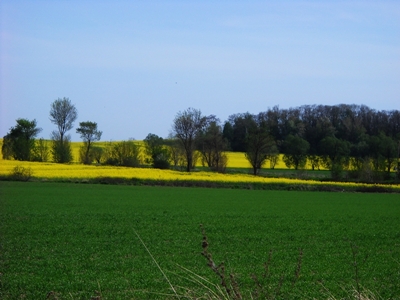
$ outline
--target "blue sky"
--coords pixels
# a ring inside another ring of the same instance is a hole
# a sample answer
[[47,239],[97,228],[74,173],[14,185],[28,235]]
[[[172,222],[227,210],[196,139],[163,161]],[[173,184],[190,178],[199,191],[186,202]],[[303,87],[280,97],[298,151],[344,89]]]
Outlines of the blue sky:
[[0,136],[4,136],[17,118],[36,119],[42,130],[40,137],[49,138],[51,131],[57,129],[49,120],[50,105],[57,98],[68,97],[79,111],[74,129],[69,132],[74,140],[80,140],[75,130],[80,121],[95,121],[103,132],[102,140],[143,139],[150,132],[166,138],[170,131],[173,119],[177,113],[191,107],[200,109],[204,115],[214,114],[224,122],[232,113],[258,113],[277,105],[281,108],[296,107],[307,104],[364,104],[376,110],[400,110],[400,1],[154,1],[115,1],[107,0],[87,1],[1,0],[0,5]]

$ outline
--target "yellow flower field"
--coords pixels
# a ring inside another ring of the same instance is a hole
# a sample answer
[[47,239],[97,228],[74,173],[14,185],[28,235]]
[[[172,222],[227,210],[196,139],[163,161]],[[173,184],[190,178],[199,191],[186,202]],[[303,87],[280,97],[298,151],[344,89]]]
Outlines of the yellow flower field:
[[[278,183],[311,185],[327,185],[355,187],[370,186],[366,184],[329,182],[323,182],[307,180],[280,178],[267,178],[244,174],[224,174],[209,172],[194,172],[190,173],[168,170],[163,170],[147,168],[130,168],[124,167],[102,166],[75,164],[62,164],[29,162],[24,162],[8,160],[0,160],[0,175],[6,175],[10,174],[15,166],[21,166],[32,169],[34,177],[42,179],[68,179],[87,180],[100,177],[125,178],[134,178],[146,180],[177,181],[192,181],[215,182],[238,183],[260,183],[269,184]],[[378,185],[381,187],[387,187],[400,189],[400,185]]]
[[[79,147],[83,144],[79,142],[73,142],[72,147],[75,163],[69,164],[57,164],[48,162],[44,163],[34,162],[25,162],[10,160],[3,160],[0,156],[0,175],[9,175],[16,166],[21,166],[26,168],[30,168],[33,172],[33,177],[43,179],[67,179],[88,180],[94,178],[106,177],[117,178],[134,178],[146,180],[183,181],[227,182],[232,183],[279,183],[313,185],[326,185],[349,186],[371,186],[366,184],[334,182],[324,182],[308,180],[281,178],[268,178],[244,174],[223,174],[211,172],[195,172],[189,173],[170,170],[163,170],[148,168],[135,168],[108,166],[85,165],[76,163],[77,158],[79,154]],[[231,152],[227,152],[229,162],[227,167],[240,168],[251,168],[250,164],[246,159],[244,153]],[[275,168],[280,169],[286,168],[281,157]],[[380,185],[378,186],[400,189],[400,185]],[[105,147],[108,142],[99,142],[99,146]],[[136,142],[142,147],[142,141]],[[264,167],[269,168],[269,163]],[[201,166],[200,160],[197,165]]]

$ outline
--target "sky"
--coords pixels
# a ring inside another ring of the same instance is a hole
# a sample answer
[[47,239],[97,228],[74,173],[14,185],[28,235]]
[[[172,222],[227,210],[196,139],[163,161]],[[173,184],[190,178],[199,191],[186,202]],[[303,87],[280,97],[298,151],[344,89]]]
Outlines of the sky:
[[216,115],[223,123],[232,114],[249,112],[255,114],[276,106],[282,109],[304,105],[364,104],[375,110],[400,110],[400,1],[339,1],[289,1],[237,1],[185,0],[179,1],[67,0],[1,0],[0,5],[0,137],[6,135],[18,118],[35,119],[42,130],[38,137],[49,138],[56,126],[49,120],[50,104],[58,98],[68,97],[78,110],[78,117],[70,134],[73,141],[81,140],[76,130],[80,122],[89,121],[96,122],[104,141],[134,139],[141,140],[151,133],[167,138],[177,114],[191,107],[201,110],[203,115]]

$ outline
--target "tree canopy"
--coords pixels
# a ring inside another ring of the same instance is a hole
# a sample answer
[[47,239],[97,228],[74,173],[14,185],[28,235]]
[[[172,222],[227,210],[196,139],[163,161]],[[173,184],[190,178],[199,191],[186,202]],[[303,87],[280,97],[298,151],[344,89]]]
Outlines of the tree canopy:
[[76,132],[79,133],[84,143],[84,145],[81,150],[81,161],[86,164],[88,164],[92,163],[93,159],[93,155],[91,155],[92,143],[101,139],[102,132],[97,129],[97,123],[89,121],[85,121],[87,122],[80,122],[79,124],[79,128],[76,129]]
[[34,150],[35,144],[35,138],[42,129],[37,127],[36,120],[29,121],[28,119],[16,119],[17,125],[11,128],[9,133],[3,138],[3,144],[2,148],[3,158],[7,159],[11,157],[17,160],[26,161],[30,161]]

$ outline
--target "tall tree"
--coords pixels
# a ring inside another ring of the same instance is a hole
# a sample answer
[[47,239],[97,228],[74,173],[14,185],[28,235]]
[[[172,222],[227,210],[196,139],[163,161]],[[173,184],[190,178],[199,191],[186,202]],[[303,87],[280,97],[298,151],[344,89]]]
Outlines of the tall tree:
[[307,154],[310,147],[309,143],[304,139],[298,136],[294,136],[290,134],[286,138],[284,142],[283,147],[284,153],[283,160],[288,168],[294,167],[296,171],[299,168],[304,168],[307,160]]
[[246,140],[248,132],[248,128],[252,126],[253,122],[253,116],[249,113],[245,113],[241,114],[236,114],[229,116],[229,122],[232,126],[232,130],[230,142],[230,146],[232,151],[242,152],[246,152]]
[[17,125],[11,128],[9,133],[4,137],[3,142],[2,150],[4,159],[5,158],[13,157],[16,160],[26,161],[30,161],[32,157],[33,152],[35,145],[35,138],[42,129],[37,127],[36,120],[30,121],[26,119],[16,119]]
[[172,130],[174,137],[179,140],[183,148],[185,153],[186,163],[186,171],[189,172],[193,166],[194,156],[196,148],[196,141],[200,132],[206,126],[207,122],[207,118],[201,114],[201,111],[193,108],[188,108],[187,110],[178,113],[173,121]]
[[386,172],[386,177],[390,179],[390,175],[391,169],[395,167],[397,163],[396,164],[398,153],[397,144],[395,140],[388,136],[382,133],[379,135],[380,143],[380,148],[381,154],[385,161]]
[[266,127],[263,119],[261,115],[253,116],[252,125],[247,129],[246,144],[246,149],[245,156],[249,162],[252,166],[254,175],[257,175],[262,167],[267,161],[269,155],[276,149],[275,142],[270,135]]
[[325,167],[331,170],[332,178],[336,179],[340,179],[342,171],[348,162],[349,158],[350,151],[350,147],[349,142],[337,138],[333,136],[329,136],[320,141],[320,153],[322,156],[322,161]]
[[211,170],[219,172],[224,172],[226,168],[227,162],[227,157],[224,152],[227,148],[227,140],[223,136],[222,128],[219,124],[218,120],[208,122],[207,128],[199,134],[198,143],[198,149],[202,155],[203,160],[208,166]]
[[150,157],[149,161],[154,168],[163,169],[168,169],[170,166],[170,153],[168,149],[164,144],[163,138],[151,133],[149,133],[144,140],[146,154]]
[[59,98],[52,103],[50,113],[50,121],[57,125],[58,131],[52,131],[52,139],[53,143],[52,148],[53,158],[55,162],[62,163],[67,163],[72,161],[72,155],[70,143],[70,137],[66,136],[66,132],[73,128],[73,124],[77,118],[77,110],[74,106],[69,99],[64,97],[63,99]]
[[85,164],[91,164],[93,160],[93,156],[91,152],[93,144],[93,142],[98,141],[101,139],[102,132],[97,129],[97,123],[88,121],[86,122],[80,122],[79,125],[80,127],[76,129],[76,132],[79,133],[82,139],[84,144],[81,149],[81,162]]

